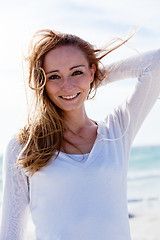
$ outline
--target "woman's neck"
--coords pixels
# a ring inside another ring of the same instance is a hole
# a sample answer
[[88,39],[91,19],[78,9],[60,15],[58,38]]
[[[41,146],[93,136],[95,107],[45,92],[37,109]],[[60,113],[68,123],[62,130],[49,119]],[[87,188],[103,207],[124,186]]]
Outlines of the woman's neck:
[[65,127],[66,128],[64,132],[64,139],[63,143],[60,150],[71,154],[77,154],[84,153],[82,154],[88,153],[90,152],[97,136],[97,128],[98,128],[97,124],[93,120],[89,119],[85,111],[76,111],[76,113],[70,112],[65,113],[64,117]]
[[94,121],[93,121],[90,119],[88,117],[86,113],[85,109],[82,111],[78,110],[73,112],[67,112],[67,113],[65,112],[64,116],[64,120],[66,127],[66,131],[67,129],[72,131],[78,134],[80,134],[83,129],[87,127],[95,125]]

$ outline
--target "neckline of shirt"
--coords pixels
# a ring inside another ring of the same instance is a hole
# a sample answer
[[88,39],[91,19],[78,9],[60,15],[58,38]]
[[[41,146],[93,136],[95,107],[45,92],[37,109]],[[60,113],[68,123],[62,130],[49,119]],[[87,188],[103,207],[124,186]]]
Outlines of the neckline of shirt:
[[[92,148],[90,152],[90,153],[80,154],[67,154],[64,152],[59,152],[59,155],[57,159],[58,161],[58,159],[66,162],[79,167],[86,168],[98,157],[100,153],[100,149],[102,146],[102,144],[100,144],[99,149],[98,151],[94,151],[95,150],[95,146],[103,140],[104,136],[103,131],[103,127],[104,123],[102,122],[97,122],[98,127],[97,130],[97,136]],[[92,154],[93,152],[95,153],[93,154]],[[77,159],[74,159],[75,158]]]
[[101,126],[105,123],[101,121],[102,122],[96,121],[97,127],[97,136],[92,147],[91,151],[89,153],[79,154],[73,154],[75,153],[68,154],[64,152],[60,151],[59,154],[63,154],[78,157],[79,156],[83,156],[90,155],[90,153],[91,153],[94,146],[97,141],[98,140],[103,137],[103,133],[102,130],[103,126]]

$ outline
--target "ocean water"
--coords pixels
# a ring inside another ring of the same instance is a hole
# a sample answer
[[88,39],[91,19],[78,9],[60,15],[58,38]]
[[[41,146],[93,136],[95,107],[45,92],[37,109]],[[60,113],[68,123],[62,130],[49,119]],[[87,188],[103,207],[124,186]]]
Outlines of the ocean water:
[[[129,161],[128,180],[128,202],[140,202],[145,200],[150,201],[159,201],[160,199],[160,146],[147,146],[143,147],[136,147],[132,148]],[[2,195],[2,156],[0,156],[0,205],[1,207]]]
[[129,164],[128,179],[128,200],[130,201],[151,200],[160,199],[160,146],[147,146],[145,147],[137,147],[133,148],[131,152]]

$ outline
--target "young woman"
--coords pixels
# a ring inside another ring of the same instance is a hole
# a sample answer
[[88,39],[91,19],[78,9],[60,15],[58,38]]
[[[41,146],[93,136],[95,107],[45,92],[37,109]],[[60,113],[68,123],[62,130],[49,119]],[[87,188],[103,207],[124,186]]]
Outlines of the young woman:
[[[1,240],[23,240],[25,235],[26,221],[29,207],[36,230],[36,240],[130,240],[130,235],[127,205],[127,196],[126,192],[128,159],[133,140],[145,118],[153,106],[160,93],[160,50],[153,51],[121,62],[116,63],[104,68],[100,68],[100,60],[123,43],[112,49],[104,51],[96,49],[87,42],[75,36],[46,30],[38,33],[33,44],[28,58],[29,64],[29,85],[35,95],[34,110],[30,112],[28,123],[9,143],[4,158],[4,185]],[[127,78],[138,78],[137,83],[131,95],[110,114],[108,114],[103,122],[96,122],[89,118],[86,113],[84,103],[97,88],[111,82]]]

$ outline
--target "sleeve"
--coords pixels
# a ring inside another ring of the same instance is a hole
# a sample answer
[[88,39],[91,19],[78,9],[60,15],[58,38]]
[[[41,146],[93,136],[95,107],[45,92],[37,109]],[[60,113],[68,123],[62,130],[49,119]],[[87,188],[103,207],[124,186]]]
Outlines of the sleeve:
[[137,78],[138,80],[131,94],[127,98],[122,105],[118,106],[115,112],[123,130],[123,133],[127,127],[126,135],[127,141],[131,144],[135,137],[144,120],[150,111],[157,99],[160,93],[160,50],[155,50],[144,54],[116,63],[106,67],[107,74],[107,78],[102,83],[102,85],[115,81],[130,78]]
[[18,169],[15,165],[16,160],[19,150],[18,145],[14,137],[9,143],[6,149],[3,161],[3,188],[2,211],[2,215],[0,235],[0,240],[23,240],[25,236],[25,232],[28,215],[29,211],[28,210],[29,196],[28,192],[29,187],[28,183],[28,179],[23,170]]

